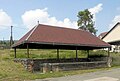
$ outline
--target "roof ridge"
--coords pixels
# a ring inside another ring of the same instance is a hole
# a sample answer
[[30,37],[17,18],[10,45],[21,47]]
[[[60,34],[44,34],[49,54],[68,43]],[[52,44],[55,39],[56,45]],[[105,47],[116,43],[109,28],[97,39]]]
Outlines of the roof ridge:
[[[86,30],[79,29],[71,28],[67,27],[69,26],[63,26],[51,25],[44,24],[40,24],[40,25],[52,27],[62,29],[67,29],[72,30],[79,31],[79,30],[84,32],[85,31],[86,33]],[[87,32],[88,32],[88,31],[87,30]]]
[[39,24],[34,27],[34,28],[25,40],[28,40],[35,30],[38,26]]

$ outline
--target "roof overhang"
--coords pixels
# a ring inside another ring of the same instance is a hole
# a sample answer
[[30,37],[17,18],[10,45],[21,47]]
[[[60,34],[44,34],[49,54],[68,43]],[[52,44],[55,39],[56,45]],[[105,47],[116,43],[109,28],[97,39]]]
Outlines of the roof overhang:
[[59,43],[51,42],[53,43],[47,42],[24,42],[18,45],[13,45],[12,48],[16,48],[25,49],[27,48],[27,44],[28,45],[30,49],[65,49],[76,50],[76,48],[79,50],[89,50],[98,49],[105,48],[109,48],[112,46],[106,46],[100,45],[102,46],[98,45],[92,45],[78,44],[69,44]]
[[11,47],[13,48],[17,48],[26,49],[28,47],[32,49],[58,49],[56,48],[63,49],[71,49],[73,50],[77,48],[78,49],[85,50],[106,48],[110,48],[110,45],[107,43],[101,40],[89,32],[88,32],[84,30],[80,30],[67,28],[52,26],[39,24],[39,25],[36,26],[32,29],[26,34],[16,43]]

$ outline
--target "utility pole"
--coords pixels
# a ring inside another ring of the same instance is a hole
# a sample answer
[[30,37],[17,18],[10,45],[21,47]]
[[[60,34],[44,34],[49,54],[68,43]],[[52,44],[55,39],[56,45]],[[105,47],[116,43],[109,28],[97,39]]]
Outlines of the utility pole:
[[11,31],[10,42],[10,48],[12,46],[14,42],[13,41],[12,30],[13,26],[11,26]]

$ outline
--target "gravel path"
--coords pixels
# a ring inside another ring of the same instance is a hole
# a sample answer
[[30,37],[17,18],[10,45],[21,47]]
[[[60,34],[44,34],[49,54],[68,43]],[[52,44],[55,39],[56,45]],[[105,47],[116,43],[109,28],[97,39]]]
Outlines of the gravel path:
[[35,81],[120,81],[120,68],[117,68],[113,69],[105,71],[101,71],[90,73],[88,73],[76,75],[63,77],[53,78],[44,79],[34,80]]

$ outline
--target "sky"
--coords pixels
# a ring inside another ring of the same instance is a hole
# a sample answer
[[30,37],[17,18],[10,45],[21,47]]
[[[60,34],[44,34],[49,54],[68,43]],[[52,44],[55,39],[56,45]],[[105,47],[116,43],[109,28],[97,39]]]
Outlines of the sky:
[[97,30],[97,35],[98,35],[103,32],[109,31],[117,22],[120,22],[120,0],[70,0],[72,1],[68,0],[0,0],[0,40],[9,40],[10,38],[10,27],[13,26],[13,38],[14,40],[18,40],[19,39],[38,23],[37,21],[39,21],[40,24],[45,24],[49,25],[65,27],[69,28],[78,29],[77,22],[78,18],[77,17],[78,12],[87,9],[92,13],[94,17],[93,20],[95,23],[95,27],[98,31]]

